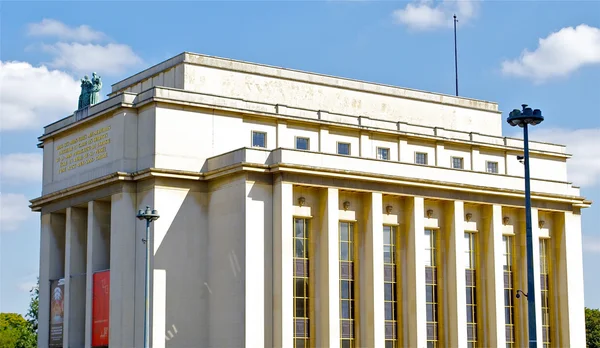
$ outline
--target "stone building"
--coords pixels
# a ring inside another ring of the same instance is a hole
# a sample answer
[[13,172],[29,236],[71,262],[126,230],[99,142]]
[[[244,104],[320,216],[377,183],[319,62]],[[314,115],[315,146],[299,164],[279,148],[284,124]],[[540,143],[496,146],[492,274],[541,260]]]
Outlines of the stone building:
[[[105,337],[111,347],[143,347],[144,324],[145,222],[136,219],[136,211],[150,205],[161,217],[151,225],[151,347],[522,347],[527,345],[527,302],[515,297],[517,290],[526,290],[523,165],[517,159],[524,149],[522,140],[502,136],[503,117],[495,103],[321,75],[189,53],[183,53],[113,85],[108,99],[47,126],[39,139],[44,158],[42,195],[32,201],[32,209],[41,213],[39,346],[91,347],[93,337]],[[536,304],[539,347],[585,347],[581,229],[581,210],[591,204],[567,178],[567,152],[563,145],[531,142],[531,155]],[[95,302],[97,287],[110,295],[105,308]],[[96,273],[110,270],[102,284],[94,282]],[[54,307],[59,296],[65,306]],[[54,321],[56,309],[65,312]]]

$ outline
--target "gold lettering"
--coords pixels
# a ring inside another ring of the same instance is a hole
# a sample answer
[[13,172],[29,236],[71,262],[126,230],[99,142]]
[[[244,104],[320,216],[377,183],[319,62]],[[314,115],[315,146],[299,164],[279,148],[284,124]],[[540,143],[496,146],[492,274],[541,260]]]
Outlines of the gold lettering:
[[56,162],[58,165],[58,175],[69,171],[108,157],[108,149],[106,148],[110,143],[109,131],[111,130],[111,126],[106,126],[89,132],[71,139],[61,142],[56,148]]

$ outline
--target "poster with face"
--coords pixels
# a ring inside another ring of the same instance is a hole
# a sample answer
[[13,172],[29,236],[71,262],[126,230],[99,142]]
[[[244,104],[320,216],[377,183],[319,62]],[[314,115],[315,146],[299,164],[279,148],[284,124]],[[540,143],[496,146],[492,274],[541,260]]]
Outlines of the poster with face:
[[59,279],[57,280],[52,280],[51,283],[50,317],[50,330],[49,347],[63,347],[63,330],[64,308],[64,279]]

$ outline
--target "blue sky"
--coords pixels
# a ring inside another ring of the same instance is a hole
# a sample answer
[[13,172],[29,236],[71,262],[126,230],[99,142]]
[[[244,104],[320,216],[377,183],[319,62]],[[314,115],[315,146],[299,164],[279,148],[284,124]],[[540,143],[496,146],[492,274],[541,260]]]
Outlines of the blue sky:
[[[79,92],[78,79],[96,70],[104,79],[103,96],[110,91],[110,85],[134,73],[184,51],[188,51],[448,94],[454,94],[454,77],[452,13],[459,15],[459,95],[498,102],[505,114],[524,103],[543,110],[546,121],[532,132],[532,139],[565,144],[574,156],[570,161],[569,176],[582,190],[582,194],[598,203],[583,212],[585,299],[586,306],[600,308],[600,279],[595,268],[600,262],[600,102],[598,83],[600,76],[600,1],[518,1],[444,2],[340,1],[266,2],[249,1],[227,2],[132,2],[1,2],[0,79],[0,180],[0,311],[26,313],[29,299],[28,289],[34,284],[39,266],[39,214],[27,211],[28,200],[39,196],[41,191],[41,151],[35,147],[43,126],[72,113],[76,107]],[[503,134],[516,137],[520,132],[505,125]]]

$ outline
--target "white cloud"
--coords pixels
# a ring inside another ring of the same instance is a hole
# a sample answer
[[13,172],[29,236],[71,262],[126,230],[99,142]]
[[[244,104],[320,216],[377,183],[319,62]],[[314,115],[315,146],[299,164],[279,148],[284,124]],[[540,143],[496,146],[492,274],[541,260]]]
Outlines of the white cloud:
[[42,178],[42,153],[12,153],[14,154],[0,155],[0,182],[6,183],[7,182],[40,182]]
[[79,82],[66,73],[58,70],[49,70],[46,66],[35,67],[25,62],[0,62],[0,130],[12,130],[38,128],[72,113],[77,107],[77,103],[80,90]]
[[543,38],[539,39],[538,47],[532,52],[525,49],[519,58],[502,62],[502,72],[507,75],[530,78],[539,83],[551,78],[565,76],[587,65],[600,64],[600,29],[583,24],[576,27],[566,27]]
[[53,61],[47,64],[54,68],[66,69],[66,70],[81,74],[89,74],[93,71],[99,72],[99,74],[116,75],[122,74],[128,69],[139,65],[143,62],[141,58],[133,52],[132,48],[127,45],[114,43],[110,43],[106,45],[73,43],[58,42],[54,44],[41,46],[43,50],[53,56]]
[[29,209],[29,201],[23,194],[4,193],[0,193],[0,231],[3,232],[16,230],[22,222],[35,216]]
[[568,178],[574,185],[584,187],[591,187],[600,184],[600,128],[592,128],[590,129],[547,129],[533,130],[531,133],[531,139],[535,141],[563,144],[567,146],[567,152],[574,156],[567,161]]
[[107,38],[105,34],[101,32],[93,30],[92,28],[86,25],[81,25],[78,27],[70,27],[59,21],[52,19],[44,19],[38,23],[32,23],[28,25],[28,34],[31,36],[37,36],[54,37],[63,40],[81,42],[101,41]]
[[407,4],[405,8],[396,10],[392,14],[395,21],[399,24],[404,25],[410,29],[417,31],[433,30],[443,28],[450,28],[453,24],[453,15],[456,14],[459,22],[463,24],[467,22],[475,16],[476,12],[477,1],[455,1],[445,0],[440,2],[436,2],[429,0],[422,0],[414,3]]

